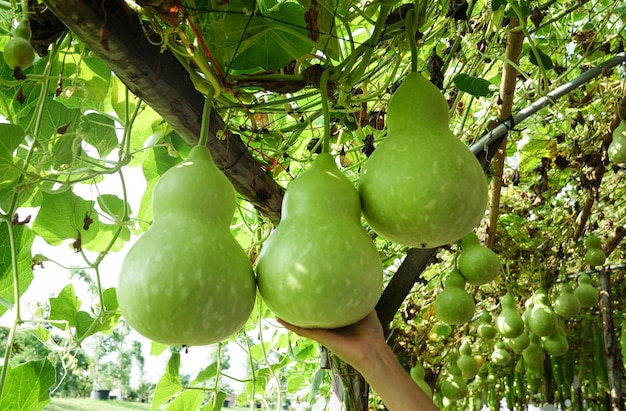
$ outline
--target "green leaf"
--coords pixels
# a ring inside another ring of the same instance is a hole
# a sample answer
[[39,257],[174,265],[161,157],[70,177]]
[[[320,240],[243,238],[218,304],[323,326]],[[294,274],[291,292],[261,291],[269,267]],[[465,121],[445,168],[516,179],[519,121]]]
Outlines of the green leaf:
[[82,247],[94,252],[107,252],[111,251],[115,252],[121,250],[126,242],[130,240],[131,233],[129,227],[125,226],[120,226],[116,224],[104,224],[100,222],[98,231],[98,235],[87,242],[83,241]]
[[506,7],[507,3],[507,0],[492,0],[491,3],[492,8],[491,8],[494,12],[502,8]]
[[288,392],[292,394],[296,392],[302,388],[307,384],[307,381],[305,377],[301,374],[292,374],[288,380],[287,384],[287,388]]
[[97,202],[100,208],[107,214],[112,217],[117,221],[122,221],[130,215],[131,211],[129,205],[123,200],[117,196],[112,194],[103,194],[97,197]]
[[83,339],[99,332],[107,334],[112,332],[113,328],[115,328],[119,322],[121,315],[119,312],[104,312],[95,318],[87,312],[83,311],[76,312],[76,339]]
[[[76,195],[70,190],[59,193],[43,193],[43,197],[40,210],[33,224],[33,231],[51,245],[58,245],[68,239],[76,239],[79,234],[83,244],[95,238],[98,232],[98,216],[94,209],[94,201],[88,201]],[[90,225],[88,219],[92,220]]]
[[[228,395],[226,392],[220,390],[215,394],[213,398],[204,405],[201,409],[201,411],[220,411]],[[215,408],[214,406],[215,403]]]
[[50,151],[52,158],[52,168],[58,169],[64,166],[72,164],[80,151],[80,145],[75,144],[75,136],[69,134],[67,135],[61,135],[53,143]]
[[193,390],[185,390],[180,394],[166,407],[165,411],[191,411],[198,410],[202,404],[205,399],[205,394],[203,391]]
[[30,328],[29,331],[32,334],[43,343],[46,344],[50,341],[51,333],[51,331],[45,328],[39,324],[36,328]]
[[106,311],[115,311],[119,310],[119,307],[115,287],[104,289],[103,294],[103,300]]
[[215,377],[217,374],[217,362],[214,362],[199,372],[195,379],[190,383],[190,386],[194,386]]
[[224,66],[228,66],[232,69],[246,71],[253,71],[261,68],[267,71],[276,71],[286,66],[290,61],[295,60],[308,53],[315,47],[315,43],[308,39],[304,19],[304,8],[297,3],[289,2],[282,2],[269,9],[257,10],[254,14],[250,14],[257,6],[254,1],[248,0],[233,1],[219,10],[225,13],[213,13],[215,16],[208,16],[203,28],[207,44],[214,54],[218,56]]
[[46,359],[43,360],[26,362],[8,370],[5,384],[0,401],[3,411],[13,411],[22,410],[35,411],[42,410],[50,401],[50,388],[55,384],[55,370],[53,365]]
[[[14,226],[15,241],[18,251],[17,262],[19,285],[20,296],[27,290],[33,280],[31,247],[34,239],[34,234],[25,224],[18,226]],[[11,251],[9,237],[9,231],[6,223],[0,223],[0,297],[6,302],[10,304],[14,304],[14,277],[12,267]],[[6,312],[7,308],[5,304],[0,304],[0,317]]]
[[495,89],[494,85],[488,81],[481,78],[474,77],[466,74],[460,74],[455,76],[453,80],[456,86],[460,90],[477,97],[490,97],[493,93]]
[[[64,72],[79,74],[70,85],[66,86],[63,91],[56,99],[68,108],[74,108],[102,110],[109,91],[111,80],[111,70],[101,59],[94,56],[80,56],[80,50],[70,57],[69,53],[62,53],[61,56],[63,63],[55,63],[59,66],[57,70],[63,69]],[[79,61],[78,65],[73,61]],[[65,65],[61,69],[61,64]]]
[[155,356],[157,356],[163,353],[169,346],[169,345],[156,342],[155,341],[151,341],[151,346],[150,355]]
[[13,124],[0,123],[0,189],[4,189],[11,186],[16,182],[20,175],[19,169],[14,165],[13,158],[13,153],[25,137],[24,131],[20,126]]
[[179,378],[180,358],[180,353],[173,352],[166,367],[166,371],[157,384],[155,390],[151,410],[155,410],[170,400],[176,394],[183,390],[183,388]]
[[[67,284],[61,291],[58,296],[49,298],[50,308],[50,312],[49,319],[53,321],[59,320],[63,321],[67,321],[67,325],[71,327],[77,327],[76,314],[80,309],[82,301],[77,298],[72,284]],[[62,329],[67,329],[67,327],[60,324],[52,323],[55,326]]]
[[115,124],[114,120],[107,116],[96,113],[89,113],[81,118],[78,132],[80,137],[89,144],[96,148],[100,157],[106,157],[111,151],[117,147],[119,143],[115,128]]
[[554,67],[551,58],[540,49],[536,48],[537,53],[539,56],[541,62],[541,66],[538,61],[536,54],[529,48],[529,61],[534,65],[539,67],[542,66],[545,70],[549,70]]

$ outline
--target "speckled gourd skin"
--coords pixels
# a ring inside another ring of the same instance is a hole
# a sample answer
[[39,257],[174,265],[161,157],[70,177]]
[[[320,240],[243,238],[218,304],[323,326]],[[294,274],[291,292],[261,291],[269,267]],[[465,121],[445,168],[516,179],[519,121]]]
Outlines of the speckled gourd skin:
[[431,248],[454,242],[466,235],[480,222],[486,209],[488,197],[486,177],[478,161],[465,144],[453,135],[449,128],[448,108],[445,98],[437,88],[418,73],[410,73],[391,98],[387,110],[387,135],[368,159],[363,168],[359,182],[359,187],[364,217],[373,230],[387,239],[406,246]]
[[186,160],[166,172],[156,184],[153,196],[153,223],[128,252],[121,267],[117,291],[120,308],[127,322],[139,333],[152,340],[171,345],[207,345],[224,340],[239,330],[247,320],[255,303],[256,293],[255,278],[249,258],[230,232],[230,225],[235,209],[235,194],[232,185],[214,164],[206,147],[194,147]]
[[374,308],[382,290],[382,264],[376,247],[361,224],[359,198],[355,187],[336,167],[333,157],[329,154],[320,154],[309,169],[297,177],[289,186],[284,197],[281,222],[265,243],[257,259],[257,281],[260,294],[267,306],[280,318],[295,325],[310,328],[335,328],[351,324],[363,318]]

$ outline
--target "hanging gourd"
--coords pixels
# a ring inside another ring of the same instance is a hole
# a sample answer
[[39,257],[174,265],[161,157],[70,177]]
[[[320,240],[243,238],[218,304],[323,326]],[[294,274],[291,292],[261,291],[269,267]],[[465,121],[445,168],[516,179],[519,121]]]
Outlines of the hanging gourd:
[[421,362],[416,358],[416,363],[410,370],[410,375],[413,380],[428,397],[432,398],[432,389],[425,381],[425,370]]
[[503,341],[511,350],[517,354],[522,354],[523,350],[527,348],[530,343],[530,339],[527,331],[525,329],[520,335],[514,338],[504,338]]
[[528,347],[522,352],[522,356],[525,362],[527,370],[539,370],[543,369],[543,363],[545,359],[546,355],[541,345],[540,337],[535,334],[531,333],[529,335],[530,339],[530,343]]
[[578,299],[582,308],[589,308],[594,307],[598,303],[599,299],[599,293],[597,289],[591,284],[591,280],[590,276],[586,273],[582,273],[578,279],[578,286],[574,290],[574,294]]
[[590,233],[585,240],[586,251],[584,257],[586,262],[593,267],[603,265],[606,259],[606,256],[602,248],[601,240],[596,236],[592,233]]
[[435,300],[435,314],[437,319],[448,324],[463,324],[468,322],[472,319],[475,309],[475,303],[473,297],[465,291],[465,281],[458,270],[454,269],[448,276],[445,282],[444,290],[439,293]]
[[554,312],[562,318],[567,319],[573,318],[577,316],[580,311],[581,307],[580,302],[574,293],[572,286],[569,282],[564,282],[561,287],[560,293],[553,303]]
[[476,227],[484,215],[488,199],[486,178],[482,168],[474,155],[463,142],[453,135],[449,128],[448,104],[442,93],[419,73],[413,72],[406,77],[391,98],[387,110],[387,135],[365,163],[359,181],[359,188],[364,217],[372,229],[380,235],[399,244],[413,247],[430,248],[455,242]]
[[552,309],[549,304],[547,295],[543,289],[538,289],[532,297],[533,305],[527,320],[527,325],[530,331],[531,332],[541,337],[545,337],[554,334],[558,329],[559,323],[559,319]]
[[615,164],[626,163],[626,120],[621,120],[617,128],[613,131],[612,136],[612,141],[609,146],[607,153],[610,161]]
[[123,261],[118,281],[117,296],[121,311],[129,325],[145,337],[168,345],[205,345],[224,340],[239,330],[249,317],[256,299],[256,288],[253,270],[247,255],[231,233],[230,226],[236,207],[235,191],[229,180],[215,165],[206,146],[195,146],[186,159],[163,174],[155,186],[152,199],[153,223],[131,248]]
[[479,319],[479,323],[478,327],[477,332],[480,338],[484,340],[492,340],[497,336],[497,331],[492,324],[492,315],[487,311],[485,309]]
[[468,394],[468,389],[466,381],[463,377],[460,369],[454,361],[448,364],[448,373],[442,382],[440,387],[442,395],[449,400],[456,401],[465,398]]
[[497,341],[494,346],[494,349],[491,355],[491,361],[495,364],[499,366],[506,366],[510,362],[512,358],[510,354],[506,349],[505,343],[502,341]]
[[460,272],[468,283],[477,286],[489,283],[495,279],[500,272],[501,268],[501,264],[499,256],[489,248],[482,245],[474,232],[471,232],[461,239],[462,251],[458,259],[458,267]]
[[361,209],[357,190],[347,177],[337,168],[334,158],[327,152],[317,156],[310,168],[290,183],[283,200],[282,219],[261,250],[257,262],[257,279],[260,295],[271,310],[283,320],[301,327],[334,328],[349,325],[363,318],[373,309],[381,294],[383,282],[383,268],[377,249],[361,223]]
[[501,300],[502,309],[496,320],[496,328],[503,337],[510,338],[518,337],[524,330],[524,323],[521,316],[518,312],[515,305],[515,299],[508,291]]
[[30,42],[32,35],[28,19],[24,19],[20,21],[15,30],[15,37],[8,41],[5,45],[3,51],[3,56],[6,63],[12,70],[20,69],[21,70],[30,66],[33,62],[36,55],[35,51]]
[[465,380],[469,380],[475,377],[478,373],[480,366],[477,360],[472,355],[472,350],[470,344],[466,341],[462,343],[462,344],[459,350],[460,354],[456,361],[457,365],[461,371],[462,375]]
[[563,327],[561,325],[558,330],[550,336],[541,338],[541,344],[546,354],[552,356],[562,356],[566,354],[569,349],[569,344],[566,333]]

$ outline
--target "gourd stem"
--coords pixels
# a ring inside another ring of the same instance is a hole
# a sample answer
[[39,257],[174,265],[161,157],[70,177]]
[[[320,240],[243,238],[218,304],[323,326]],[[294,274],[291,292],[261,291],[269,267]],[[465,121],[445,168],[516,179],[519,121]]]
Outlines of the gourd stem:
[[329,68],[322,73],[320,80],[320,86],[322,109],[324,125],[324,132],[322,142],[322,153],[330,153],[330,120],[328,100],[328,92],[327,88],[329,73],[330,73]]
[[198,145],[203,146],[207,145],[209,131],[210,119],[212,112],[213,93],[210,89],[205,98],[202,114],[202,120],[200,134],[198,142]]
[[406,18],[406,31],[407,39],[409,43],[411,54],[411,72],[417,72],[417,64],[418,58],[417,45],[415,40],[414,17],[414,10],[410,9],[407,13]]

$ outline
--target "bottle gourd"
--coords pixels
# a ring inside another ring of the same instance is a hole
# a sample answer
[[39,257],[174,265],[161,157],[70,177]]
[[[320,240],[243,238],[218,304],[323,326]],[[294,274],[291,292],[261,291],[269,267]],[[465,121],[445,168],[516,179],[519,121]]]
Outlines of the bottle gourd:
[[482,168],[476,158],[464,143],[454,136],[449,127],[448,107],[444,96],[435,86],[418,73],[410,73],[390,99],[387,111],[387,135],[365,163],[359,181],[359,187],[364,217],[374,231],[387,239],[406,246],[425,248],[431,248],[457,241],[471,231],[482,220],[487,204],[487,181]]
[[309,328],[334,328],[349,325],[365,317],[374,307],[380,296],[383,284],[383,273],[382,264],[376,247],[361,224],[361,213],[358,192],[348,178],[338,169],[332,156],[326,152],[316,157],[311,167],[290,183],[283,198],[282,219],[261,250],[257,262],[257,282],[260,294],[269,308],[282,319],[297,326]]
[[149,339],[169,345],[207,345],[226,339],[240,329],[249,317],[255,302],[256,292],[254,273],[249,258],[231,233],[230,226],[236,207],[234,187],[215,165],[207,148],[203,146],[196,146],[191,151],[188,158],[163,174],[156,184],[153,195],[153,223],[130,249],[122,264],[117,290],[120,309],[130,326]]

